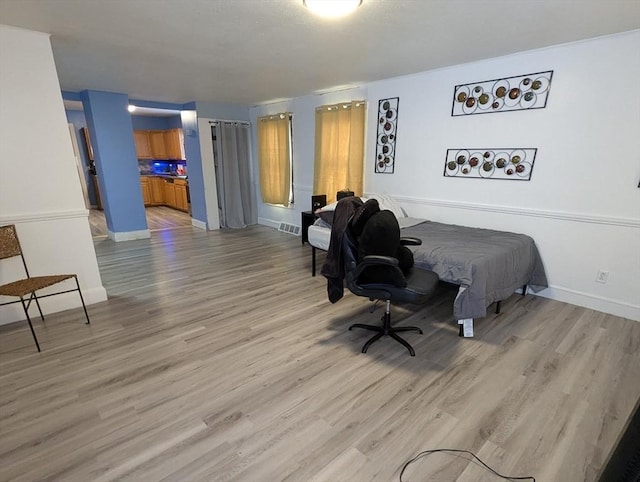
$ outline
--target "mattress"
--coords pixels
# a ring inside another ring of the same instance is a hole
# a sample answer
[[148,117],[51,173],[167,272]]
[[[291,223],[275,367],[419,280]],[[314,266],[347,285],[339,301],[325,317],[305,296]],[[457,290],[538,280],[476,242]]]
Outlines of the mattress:
[[[460,289],[454,303],[454,316],[457,320],[486,317],[486,308],[494,302],[505,299],[522,286],[527,285],[535,291],[547,287],[546,275],[536,246],[532,238],[522,234],[438,223],[407,217],[398,219],[401,229],[401,236],[420,238],[423,245],[410,247],[414,253],[415,265],[436,272],[441,280],[459,285]],[[326,251],[329,247],[331,227],[319,218],[315,224],[309,227],[309,241],[312,246]],[[315,276],[315,261],[313,264]]]
[[441,280],[460,285],[460,289],[454,303],[454,315],[455,319],[480,318],[486,316],[486,308],[494,302],[506,299],[524,284],[536,292],[548,286],[543,265],[533,238],[523,234],[425,221],[401,231],[402,236],[420,238],[423,244],[413,247],[415,266],[431,270],[437,273]]
[[[311,245],[317,248],[322,250],[327,251],[329,247],[330,241],[331,228],[326,225],[315,224],[308,227],[308,240]],[[322,220],[318,220],[317,222]]]
[[[311,245],[319,249],[326,251],[328,250],[330,242],[331,226],[321,219],[317,219],[314,224],[308,228],[308,240]],[[419,219],[407,217],[397,219],[401,229],[417,225],[424,221],[423,219]]]

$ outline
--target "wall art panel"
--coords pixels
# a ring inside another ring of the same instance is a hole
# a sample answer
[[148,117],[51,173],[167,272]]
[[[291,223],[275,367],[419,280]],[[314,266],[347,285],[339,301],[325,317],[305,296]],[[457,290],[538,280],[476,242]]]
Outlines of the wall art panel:
[[395,153],[397,133],[399,97],[391,98],[379,100],[376,154],[375,173],[382,173],[391,174],[394,172],[395,160]]
[[544,108],[546,104],[551,85],[553,71],[545,71],[536,73],[459,85],[455,86],[451,116],[456,116]]
[[484,148],[480,149],[464,148],[448,149],[445,160],[444,177],[462,177],[488,179],[518,180],[525,181],[530,180],[537,151],[537,148]]

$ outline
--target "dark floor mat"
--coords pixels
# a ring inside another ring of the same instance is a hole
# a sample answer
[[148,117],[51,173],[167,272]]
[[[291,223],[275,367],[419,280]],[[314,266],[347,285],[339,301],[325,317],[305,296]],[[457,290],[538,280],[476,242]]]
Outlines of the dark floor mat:
[[627,424],[626,429],[612,453],[608,462],[600,477],[599,482],[640,482],[640,400],[639,400],[632,415]]

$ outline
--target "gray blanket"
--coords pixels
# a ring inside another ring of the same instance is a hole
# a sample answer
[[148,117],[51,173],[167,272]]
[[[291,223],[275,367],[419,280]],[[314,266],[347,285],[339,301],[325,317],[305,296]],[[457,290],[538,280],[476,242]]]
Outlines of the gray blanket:
[[494,302],[506,299],[517,289],[525,285],[537,292],[548,286],[544,268],[536,246],[532,238],[527,235],[424,221],[419,224],[401,229],[401,236],[416,237],[422,240],[422,246],[411,247],[414,252],[415,266],[432,270],[438,274],[441,280],[461,286],[454,303],[454,315],[455,319],[480,318],[486,316],[486,308]]

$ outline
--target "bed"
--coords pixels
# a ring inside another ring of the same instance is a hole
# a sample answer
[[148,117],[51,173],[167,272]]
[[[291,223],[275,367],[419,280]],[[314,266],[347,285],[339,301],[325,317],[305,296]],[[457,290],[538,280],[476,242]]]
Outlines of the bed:
[[[459,291],[454,301],[453,314],[461,326],[461,333],[465,336],[473,336],[473,319],[485,317],[488,305],[505,299],[519,289],[525,294],[527,287],[536,292],[548,286],[544,268],[534,240],[527,235],[508,232],[439,223],[426,220],[407,217],[396,209],[395,213],[401,228],[401,236],[416,237],[422,240],[422,245],[413,247],[415,266],[435,271],[443,281],[459,285]],[[325,216],[317,219],[308,231],[309,242],[312,247],[312,276],[316,270],[316,249],[328,250],[331,228]]]

